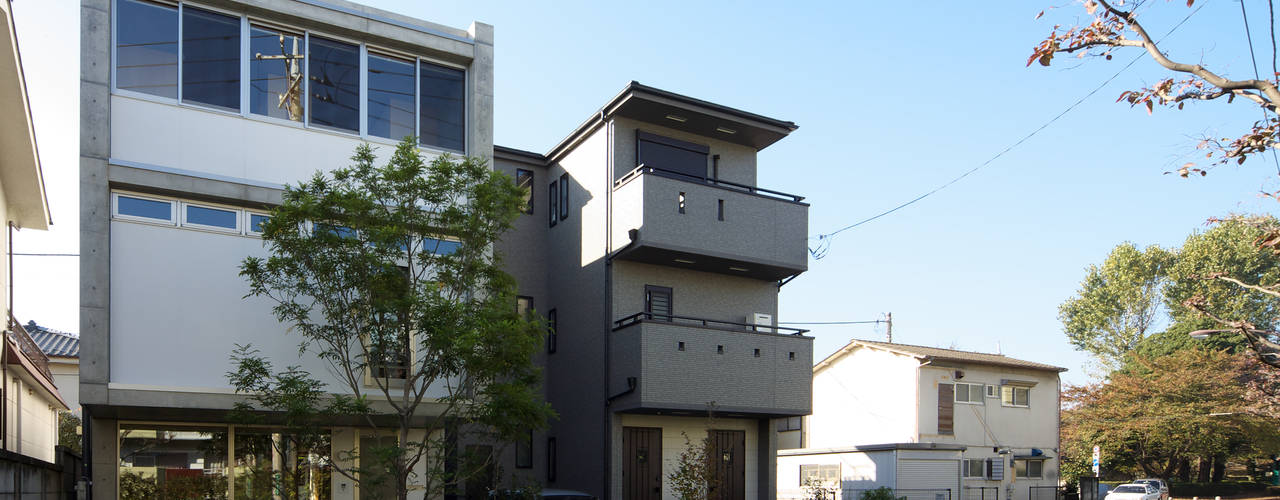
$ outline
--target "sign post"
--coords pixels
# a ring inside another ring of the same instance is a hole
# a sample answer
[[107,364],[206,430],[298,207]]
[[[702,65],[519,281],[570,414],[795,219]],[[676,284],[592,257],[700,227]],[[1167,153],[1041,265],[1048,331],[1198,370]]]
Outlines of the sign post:
[[1092,471],[1095,477],[1100,477],[1100,447],[1095,445],[1093,448],[1092,461]]

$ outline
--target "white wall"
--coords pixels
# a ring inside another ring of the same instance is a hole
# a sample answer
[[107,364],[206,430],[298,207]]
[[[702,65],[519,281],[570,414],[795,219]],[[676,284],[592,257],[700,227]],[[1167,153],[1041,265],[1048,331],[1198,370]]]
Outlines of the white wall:
[[[612,498],[622,498],[622,479],[621,475],[625,458],[621,455],[622,441],[621,427],[654,427],[662,429],[663,488],[663,498],[678,498],[668,478],[678,469],[679,455],[686,448],[685,433],[691,442],[697,443],[706,436],[707,422],[706,418],[618,414],[617,419],[620,423],[613,435],[612,452],[614,457]],[[758,440],[755,420],[743,419],[717,418],[713,428],[719,430],[745,430],[745,498],[757,498],[758,476],[759,467],[758,458]]]
[[22,368],[10,365],[8,376],[9,389],[5,391],[5,425],[7,429],[6,448],[10,451],[51,463],[55,461],[55,447],[57,443],[57,412],[59,404],[48,398],[47,394]]
[[[840,464],[841,479],[838,491],[850,490],[850,495],[855,491],[895,486],[895,452],[891,450],[883,451],[832,453],[818,453],[798,455],[782,455],[777,458],[778,490],[778,500],[801,500],[806,498],[799,473],[801,465],[813,465]],[[851,498],[848,500],[858,500],[856,495]]]
[[82,414],[79,402],[79,368],[78,359],[72,358],[55,358],[50,359],[49,368],[53,375],[54,382],[63,400],[74,414],[78,416]]
[[816,449],[875,444],[916,442],[916,386],[915,373],[918,362],[915,358],[867,348],[857,348],[840,360],[816,372],[813,378],[813,413],[803,421],[807,448]]

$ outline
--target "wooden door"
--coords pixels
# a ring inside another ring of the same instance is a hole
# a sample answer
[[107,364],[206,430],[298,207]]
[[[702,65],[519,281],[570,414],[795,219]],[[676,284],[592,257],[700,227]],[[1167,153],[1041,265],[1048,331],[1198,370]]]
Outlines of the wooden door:
[[715,473],[711,486],[710,498],[717,500],[745,500],[745,431],[723,430],[712,430],[713,437],[716,453],[710,458],[713,462]]
[[623,500],[660,500],[662,496],[662,428],[623,427]]

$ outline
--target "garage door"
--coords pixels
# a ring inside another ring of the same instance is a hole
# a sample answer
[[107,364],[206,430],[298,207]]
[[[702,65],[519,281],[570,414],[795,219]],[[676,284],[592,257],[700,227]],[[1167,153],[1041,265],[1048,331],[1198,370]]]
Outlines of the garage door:
[[953,498],[960,479],[960,466],[958,460],[941,460],[903,459],[898,461],[897,478],[897,488],[896,492],[898,497],[905,497],[909,500],[959,500]]

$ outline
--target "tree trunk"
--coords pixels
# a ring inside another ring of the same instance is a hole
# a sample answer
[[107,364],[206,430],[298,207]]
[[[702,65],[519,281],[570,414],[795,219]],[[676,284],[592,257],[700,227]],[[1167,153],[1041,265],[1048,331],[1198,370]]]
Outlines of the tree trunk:
[[1214,464],[1212,470],[1212,482],[1221,482],[1224,478],[1225,475],[1226,459],[1225,455],[1219,455],[1214,457]]
[[1212,459],[1209,457],[1202,457],[1199,458],[1198,468],[1197,466],[1198,473],[1197,482],[1207,483],[1210,479],[1210,471],[1212,463]]
[[1177,473],[1177,478],[1182,481],[1189,482],[1191,478],[1191,464],[1190,459],[1185,457],[1180,459],[1180,461]]

